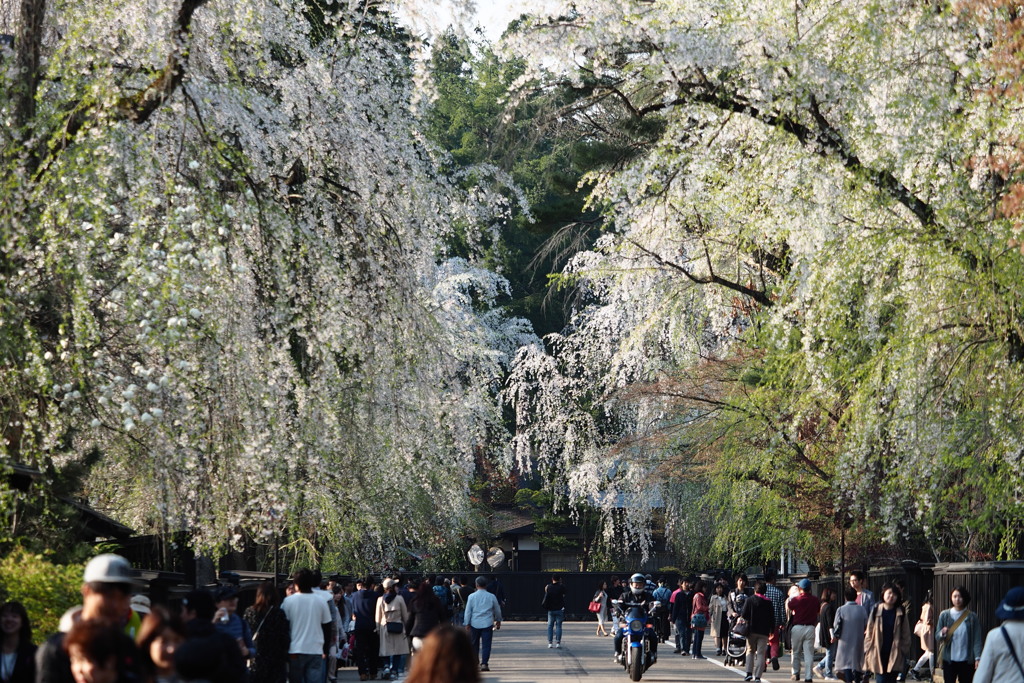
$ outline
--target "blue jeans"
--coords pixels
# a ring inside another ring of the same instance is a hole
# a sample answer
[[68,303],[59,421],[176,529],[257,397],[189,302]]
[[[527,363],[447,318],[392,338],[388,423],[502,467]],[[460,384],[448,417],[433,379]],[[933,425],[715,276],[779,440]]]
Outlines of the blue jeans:
[[833,640],[829,647],[825,651],[825,655],[820,666],[825,676],[835,676],[834,667],[836,650],[837,650],[838,641]]
[[565,615],[564,609],[558,610],[549,610],[547,614],[548,615],[547,628],[547,640],[549,644],[553,643],[560,643],[562,632],[562,627]]
[[676,633],[676,649],[680,650],[684,653],[690,652],[692,632],[690,627],[690,623],[688,619],[678,619],[675,621]]
[[470,636],[474,652],[477,656],[480,665],[488,665],[491,649],[493,634],[493,627],[481,628],[480,629],[470,626]]
[[701,629],[693,629],[693,643],[692,654],[695,656],[703,656],[701,651],[702,643],[705,631]]
[[289,668],[288,677],[289,683],[322,683],[322,679],[324,674],[324,659],[321,655],[303,654],[289,655]]
[[404,665],[405,655],[399,654],[391,655],[384,658],[391,670],[392,674],[404,672]]

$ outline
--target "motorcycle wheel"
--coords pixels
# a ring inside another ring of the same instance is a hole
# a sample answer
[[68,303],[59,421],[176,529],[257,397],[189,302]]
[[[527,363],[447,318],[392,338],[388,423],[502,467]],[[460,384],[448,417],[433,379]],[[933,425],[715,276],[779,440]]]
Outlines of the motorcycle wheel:
[[642,653],[635,653],[629,663],[629,674],[632,681],[640,681],[643,673],[644,658]]

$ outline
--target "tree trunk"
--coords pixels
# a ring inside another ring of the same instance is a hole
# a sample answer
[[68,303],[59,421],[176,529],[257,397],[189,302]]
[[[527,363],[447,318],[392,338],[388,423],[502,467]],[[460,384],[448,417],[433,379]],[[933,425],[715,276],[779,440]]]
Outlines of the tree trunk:
[[39,81],[39,71],[44,17],[46,9],[46,0],[21,0],[20,22],[17,28],[15,48],[15,63],[21,80],[15,85],[14,102],[14,124],[16,129],[26,133],[25,128],[29,126],[35,114],[35,99]]

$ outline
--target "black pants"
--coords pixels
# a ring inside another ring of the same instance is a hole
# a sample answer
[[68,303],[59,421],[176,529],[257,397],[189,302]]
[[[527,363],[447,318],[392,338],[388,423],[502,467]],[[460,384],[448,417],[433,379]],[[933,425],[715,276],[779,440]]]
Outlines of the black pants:
[[373,630],[359,629],[354,631],[355,640],[354,655],[359,674],[366,674],[370,676],[376,676],[378,669],[379,635]]
[[957,662],[953,661],[945,661],[942,666],[946,683],[972,683],[974,678],[975,670],[974,661],[968,661]]

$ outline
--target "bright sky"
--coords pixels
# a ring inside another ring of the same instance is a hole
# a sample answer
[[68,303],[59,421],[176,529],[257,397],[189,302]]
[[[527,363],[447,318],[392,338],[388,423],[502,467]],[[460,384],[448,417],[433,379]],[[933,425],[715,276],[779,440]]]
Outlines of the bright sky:
[[553,0],[475,0],[476,12],[474,17],[456,16],[448,2],[439,2],[432,8],[421,10],[414,18],[402,7],[397,10],[398,16],[413,26],[414,30],[435,33],[442,31],[454,22],[467,22],[467,33],[477,26],[482,28],[486,37],[493,42],[497,40],[510,21],[525,13],[555,12],[569,3]]

